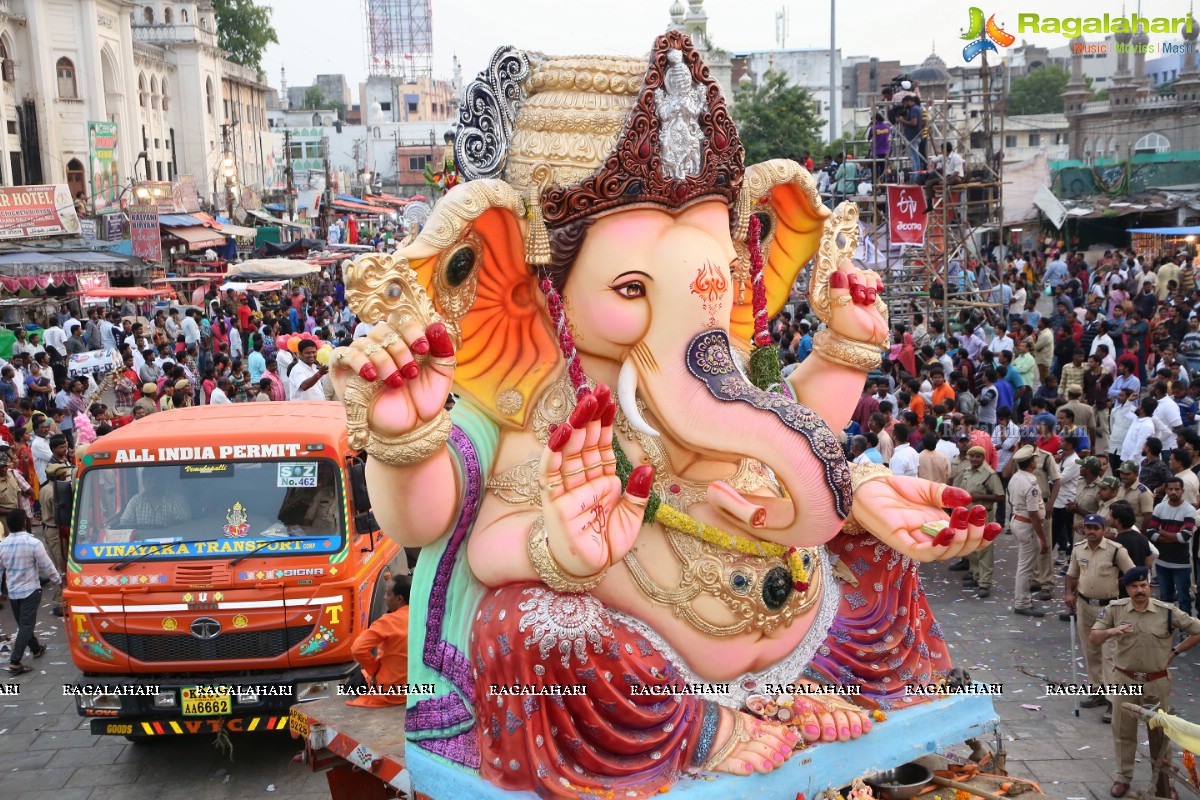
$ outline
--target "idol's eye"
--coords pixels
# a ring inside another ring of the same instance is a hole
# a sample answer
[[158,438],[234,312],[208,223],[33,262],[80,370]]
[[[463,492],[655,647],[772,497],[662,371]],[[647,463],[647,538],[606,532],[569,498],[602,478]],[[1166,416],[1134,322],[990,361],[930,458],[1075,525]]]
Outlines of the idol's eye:
[[626,282],[616,286],[610,287],[618,294],[628,299],[634,299],[646,296],[646,290],[644,284],[640,281],[635,280]]

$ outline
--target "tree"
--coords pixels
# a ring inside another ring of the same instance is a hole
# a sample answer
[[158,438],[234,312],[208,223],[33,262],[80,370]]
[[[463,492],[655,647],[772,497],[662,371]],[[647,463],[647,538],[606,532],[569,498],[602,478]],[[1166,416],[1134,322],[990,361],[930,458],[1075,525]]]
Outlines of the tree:
[[323,92],[319,86],[314,85],[305,88],[302,104],[303,109],[322,110],[328,108]]
[[258,5],[253,0],[212,0],[217,20],[218,46],[225,51],[230,61],[261,71],[261,60],[264,49],[271,43],[278,44],[277,34],[270,21],[271,8]]
[[1069,78],[1067,71],[1058,67],[1049,66],[1034,70],[1024,77],[1014,79],[1011,84],[1008,96],[1007,113],[1017,115],[1062,113],[1064,108],[1062,96]]
[[780,72],[768,71],[758,86],[738,89],[735,93],[734,116],[738,123],[740,139],[746,151],[746,163],[751,164],[774,158],[799,158],[804,149],[818,154],[822,148],[821,130],[823,125],[817,104],[803,87],[788,86],[786,76]]

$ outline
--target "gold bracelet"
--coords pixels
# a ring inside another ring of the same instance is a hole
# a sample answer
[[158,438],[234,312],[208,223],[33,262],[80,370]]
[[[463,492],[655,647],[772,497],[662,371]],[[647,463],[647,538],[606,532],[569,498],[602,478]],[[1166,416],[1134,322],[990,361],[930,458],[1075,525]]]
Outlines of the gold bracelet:
[[528,555],[535,570],[544,583],[553,590],[564,593],[577,594],[587,592],[599,585],[607,575],[607,567],[594,575],[587,577],[579,577],[566,572],[554,557],[549,548],[544,516],[539,516],[532,525],[527,542]]
[[735,711],[734,728],[728,740],[715,752],[711,754],[709,758],[701,767],[701,771],[714,771],[722,762],[726,760],[741,743],[748,742],[751,738],[746,728],[743,714]]
[[882,362],[882,351],[879,346],[853,340],[840,335],[828,328],[824,328],[813,337],[813,351],[830,361],[866,372],[879,368]]
[[855,464],[851,463],[850,466],[852,489],[856,492],[860,486],[869,481],[888,477],[893,474],[889,468],[881,464]]
[[371,431],[364,449],[374,458],[383,463],[393,466],[408,466],[425,461],[443,449],[453,427],[448,412],[443,410],[431,421],[410,432],[397,437],[383,437]]
[[[881,464],[869,464],[861,465],[850,463],[852,489],[856,492],[864,484],[870,481],[887,477],[893,474],[889,468]],[[851,513],[843,523],[842,533],[854,535],[870,532],[854,518],[852,505]]]

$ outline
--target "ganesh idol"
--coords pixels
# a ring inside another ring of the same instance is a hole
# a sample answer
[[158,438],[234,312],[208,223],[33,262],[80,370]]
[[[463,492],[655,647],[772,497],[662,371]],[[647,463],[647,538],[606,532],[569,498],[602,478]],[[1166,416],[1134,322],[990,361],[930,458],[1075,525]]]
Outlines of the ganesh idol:
[[[744,776],[776,770],[797,751],[870,736],[878,710],[904,712],[906,681],[937,681],[951,669],[945,645],[920,589],[916,563],[972,553],[1000,532],[961,490],[848,463],[837,438],[889,339],[880,277],[852,266],[858,214],[851,205],[826,210],[807,171],[788,159],[743,166],[743,149],[724,98],[688,37],[672,31],[658,38],[648,58],[556,57],[504,47],[465,91],[454,148],[460,182],[440,199],[418,237],[392,255],[364,255],[346,269],[348,301],[373,330],[333,356],[334,385],[346,405],[350,443],[368,452],[367,479],[376,518],[389,536],[420,553],[414,576],[409,682],[437,684],[436,695],[409,698],[405,719],[408,747],[500,787],[550,797],[643,796],[666,790],[686,773],[716,772]],[[781,309],[800,269],[812,259],[810,305],[824,323],[810,356],[785,380],[760,379],[767,320]],[[787,715],[764,716],[761,688],[794,685]],[[846,699],[817,691],[830,684],[862,686],[862,696]],[[451,391],[460,397],[451,414],[443,408]]]

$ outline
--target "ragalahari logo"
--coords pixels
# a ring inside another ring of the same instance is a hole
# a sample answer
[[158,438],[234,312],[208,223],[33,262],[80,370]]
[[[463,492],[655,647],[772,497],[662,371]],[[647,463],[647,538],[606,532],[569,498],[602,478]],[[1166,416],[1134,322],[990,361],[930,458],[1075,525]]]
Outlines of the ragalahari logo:
[[1007,47],[1015,43],[1015,36],[1006,32],[996,23],[994,14],[987,18],[986,25],[983,10],[972,6],[969,10],[970,19],[968,31],[960,37],[970,42],[963,48],[963,58],[968,63],[987,51],[998,52],[996,45]]

